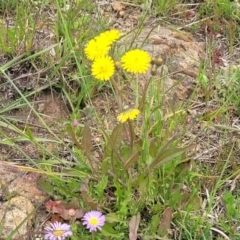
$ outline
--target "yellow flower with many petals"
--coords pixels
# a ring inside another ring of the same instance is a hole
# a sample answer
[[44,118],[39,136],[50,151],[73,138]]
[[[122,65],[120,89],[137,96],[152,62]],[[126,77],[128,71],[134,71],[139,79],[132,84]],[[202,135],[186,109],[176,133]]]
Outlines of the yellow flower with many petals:
[[84,50],[84,51],[86,55],[89,60],[94,60],[99,57],[106,56],[110,48],[110,44],[106,41],[103,39],[99,38],[95,38],[95,39],[90,40]]
[[113,75],[115,70],[114,66],[114,62],[110,56],[104,56],[96,59],[95,60],[92,65],[92,74],[97,80],[106,81],[110,80],[110,79]]
[[140,113],[141,112],[137,109],[130,109],[126,111],[121,113],[117,116],[117,120],[122,123],[126,122],[128,120],[134,120]]
[[117,41],[121,36],[121,32],[120,34],[119,30],[114,29],[112,30],[106,31],[102,33],[97,37],[96,38],[96,39],[100,39],[110,44],[110,45]]
[[148,69],[150,66],[151,58],[149,54],[145,51],[139,49],[135,49],[127,52],[122,56],[121,61],[123,69],[127,71],[127,72],[136,73],[146,73]]

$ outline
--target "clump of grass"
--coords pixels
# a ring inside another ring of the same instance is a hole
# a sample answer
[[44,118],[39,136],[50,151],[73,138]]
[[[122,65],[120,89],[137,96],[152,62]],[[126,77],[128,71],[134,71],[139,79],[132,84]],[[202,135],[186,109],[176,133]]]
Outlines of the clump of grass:
[[[191,200],[183,189],[184,182],[190,180],[190,162],[184,153],[190,146],[179,146],[181,137],[176,132],[178,127],[174,122],[176,117],[174,113],[167,119],[161,113],[163,106],[163,98],[156,93],[155,82],[150,78],[146,83],[144,89],[140,92],[138,75],[147,71],[150,66],[150,56],[142,50],[135,50],[127,52],[119,59],[114,59],[122,62],[123,69],[118,69],[113,77],[113,63],[112,58],[103,57],[109,50],[108,46],[114,43],[108,43],[108,38],[115,30],[101,34],[91,41],[85,51],[91,60],[97,57],[93,62],[92,67],[93,76],[100,81],[105,81],[113,91],[120,114],[118,118],[119,122],[109,134],[100,123],[98,130],[102,132],[105,140],[101,162],[92,156],[92,149],[91,128],[85,123],[83,128],[75,123],[75,128],[71,122],[67,129],[75,145],[74,152],[75,157],[81,165],[88,168],[86,178],[74,178],[65,179],[65,183],[54,177],[51,177],[51,183],[57,192],[49,191],[56,199],[64,195],[66,202],[77,199],[80,193],[81,197],[78,201],[78,207],[90,210],[100,210],[105,214],[106,222],[101,231],[96,234],[96,239],[109,236],[115,239],[126,239],[129,234],[135,234],[139,228],[139,234],[147,238],[166,235],[172,219],[172,212],[179,208],[185,208],[188,202],[188,210],[196,208],[190,202],[197,200],[197,192],[191,192]],[[82,226],[77,229],[73,227],[76,237],[87,237],[88,233]],[[170,209],[166,212],[168,219],[167,228],[160,224],[162,218],[161,216],[166,209]],[[126,84],[130,84],[131,88],[135,89],[128,98],[129,92],[125,93]],[[74,164],[72,172],[76,177],[79,168],[78,164]],[[135,124],[133,121],[139,113],[141,117]],[[134,229],[131,228],[134,221],[138,222]],[[132,101],[130,109],[124,108]],[[119,77],[122,72],[127,79]],[[42,182],[42,186],[48,186],[49,184]],[[136,74],[129,76],[128,71]],[[78,186],[80,181],[80,189],[72,186]],[[146,229],[151,229],[150,234]],[[96,116],[97,120],[102,116]],[[97,49],[101,49],[100,54]],[[101,66],[101,61],[105,62]],[[54,194],[58,193],[59,197]]]

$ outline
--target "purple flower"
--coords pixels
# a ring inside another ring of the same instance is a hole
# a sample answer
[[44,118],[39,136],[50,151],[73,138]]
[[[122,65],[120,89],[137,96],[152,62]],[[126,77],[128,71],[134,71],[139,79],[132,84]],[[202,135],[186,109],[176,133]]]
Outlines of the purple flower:
[[68,236],[72,236],[71,226],[65,223],[61,224],[63,223],[57,222],[53,222],[55,223],[50,223],[49,226],[47,226],[44,228],[46,232],[44,238],[46,240],[65,240]]
[[101,212],[97,211],[90,211],[85,214],[82,219],[83,221],[83,225],[86,225],[86,228],[89,229],[90,232],[94,231],[101,230],[101,227],[104,225],[105,221],[105,217]]

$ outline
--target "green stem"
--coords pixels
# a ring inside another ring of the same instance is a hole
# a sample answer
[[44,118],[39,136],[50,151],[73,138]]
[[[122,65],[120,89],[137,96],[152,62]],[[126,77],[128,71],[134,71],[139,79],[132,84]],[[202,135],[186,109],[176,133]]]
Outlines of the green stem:
[[132,154],[133,150],[134,135],[134,131],[133,128],[132,123],[129,119],[128,122],[127,120],[129,128],[130,142],[130,154]]
[[111,79],[111,82],[113,86],[113,88],[115,91],[117,98],[118,105],[121,113],[122,110],[123,112],[123,104],[122,102],[123,96],[120,89],[119,88],[116,82],[114,81],[116,80]]
[[139,96],[139,76],[137,73],[136,80],[136,99],[135,108],[138,108]]

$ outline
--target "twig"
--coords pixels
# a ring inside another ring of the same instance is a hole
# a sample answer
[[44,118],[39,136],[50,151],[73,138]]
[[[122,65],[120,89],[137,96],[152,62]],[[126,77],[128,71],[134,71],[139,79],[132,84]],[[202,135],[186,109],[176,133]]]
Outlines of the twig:
[[223,236],[226,240],[231,240],[225,233],[220,230],[216,228],[212,227],[211,230],[216,232]]
[[209,16],[211,17],[208,17],[201,19],[198,21],[193,22],[181,27],[178,27],[177,30],[181,30],[185,28],[189,27],[195,24],[206,21],[207,20],[212,18],[214,16]]

